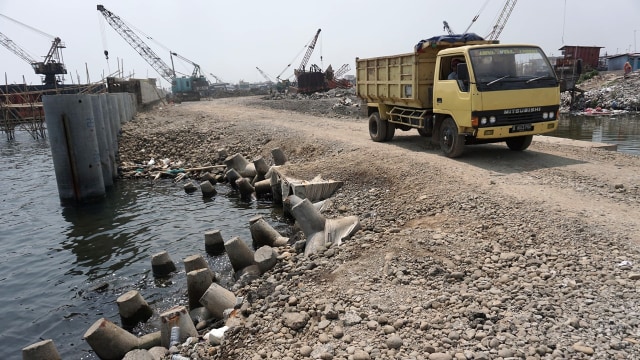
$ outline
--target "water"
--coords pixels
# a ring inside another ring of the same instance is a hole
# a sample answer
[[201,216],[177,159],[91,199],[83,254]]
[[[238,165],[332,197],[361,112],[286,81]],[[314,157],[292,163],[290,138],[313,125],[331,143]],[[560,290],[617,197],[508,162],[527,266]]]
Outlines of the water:
[[631,114],[627,113],[613,116],[582,116],[562,114],[559,119],[559,125],[558,130],[547,135],[578,140],[588,141],[612,144],[618,144],[618,152],[640,155],[640,114]]
[[[186,277],[181,260],[192,254],[202,254],[215,271],[226,276],[222,281],[229,281],[231,266],[226,255],[211,257],[204,252],[204,232],[219,228],[225,241],[237,235],[250,243],[249,219],[260,214],[282,234],[286,235],[289,229],[278,208],[274,209],[271,202],[245,202],[223,184],[217,187],[219,195],[206,201],[197,193],[187,196],[181,186],[168,181],[154,182],[150,180],[118,181],[102,203],[80,208],[61,207],[59,200],[51,153],[47,140],[35,140],[23,132],[17,132],[15,141],[0,140],[0,166],[4,183],[0,201],[0,307],[3,311],[0,333],[0,353],[3,359],[21,359],[21,348],[44,339],[52,339],[63,359],[97,359],[82,336],[98,318],[104,317],[120,325],[116,298],[131,289],[138,290],[155,311],[154,317],[145,325],[133,330],[139,333],[157,331],[157,314],[176,305],[186,305]],[[150,270],[152,254],[166,250],[180,271],[167,280],[155,280]],[[108,284],[108,289],[101,291],[95,290],[102,284]]]

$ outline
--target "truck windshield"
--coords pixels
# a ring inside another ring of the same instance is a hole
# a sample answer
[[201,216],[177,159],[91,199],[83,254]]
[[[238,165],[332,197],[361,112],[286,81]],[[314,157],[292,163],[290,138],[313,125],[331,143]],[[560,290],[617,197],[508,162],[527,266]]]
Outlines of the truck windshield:
[[548,60],[540,48],[528,46],[518,46],[516,47],[495,47],[471,49],[469,53],[477,87],[479,91],[488,91],[518,89],[546,87],[557,87],[557,78]]

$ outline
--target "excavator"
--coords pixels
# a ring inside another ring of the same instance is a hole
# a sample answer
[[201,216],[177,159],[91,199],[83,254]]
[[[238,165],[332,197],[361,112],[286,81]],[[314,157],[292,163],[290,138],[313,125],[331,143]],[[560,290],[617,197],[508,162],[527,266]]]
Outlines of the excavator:
[[[173,96],[176,102],[185,101],[197,101],[208,92],[209,85],[207,79],[201,74],[199,65],[181,56],[174,52],[170,52],[172,64],[174,56],[191,63],[194,67],[193,73],[188,77],[177,77],[175,69],[167,64],[118,16],[108,10],[102,5],[97,5],[97,9],[102,14],[113,29],[130,44],[159,75],[171,84]],[[104,54],[107,55],[107,50]]]
[[17,23],[32,29],[52,39],[52,44],[48,52],[43,61],[37,61],[31,57],[28,53],[4,34],[0,32],[0,43],[6,48],[31,65],[36,74],[45,75],[42,81],[45,88],[52,88],[62,83],[58,75],[67,74],[67,70],[62,60],[61,49],[66,47],[59,37],[54,37],[43,32],[21,23],[4,15],[0,14],[0,16],[4,17]]

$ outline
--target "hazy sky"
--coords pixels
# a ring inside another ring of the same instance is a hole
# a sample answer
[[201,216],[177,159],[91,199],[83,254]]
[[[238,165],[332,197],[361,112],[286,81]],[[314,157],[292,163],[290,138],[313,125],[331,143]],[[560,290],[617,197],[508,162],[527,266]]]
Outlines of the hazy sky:
[[[411,0],[270,0],[179,0],[107,0],[92,2],[84,0],[0,0],[0,13],[50,35],[60,37],[67,46],[63,51],[63,58],[69,72],[64,82],[87,81],[87,67],[90,81],[94,82],[118,70],[118,60],[123,63],[126,76],[160,78],[155,71],[106,21],[95,5],[102,4],[129,25],[170,66],[169,49],[200,65],[206,76],[212,73],[227,82],[236,83],[240,80],[252,82],[264,81],[256,66],[273,78],[282,73],[282,78],[290,77],[303,59],[305,48],[318,29],[322,30],[309,64],[316,64],[324,69],[331,64],[335,70],[345,63],[350,65],[352,75],[356,57],[371,57],[411,52],[419,40],[443,33],[443,19],[457,32],[463,32],[479,12],[479,17],[469,30],[483,36],[488,34],[505,4],[505,0],[459,0],[455,1]],[[602,46],[601,55],[636,51],[640,35],[640,0],[519,0],[500,37],[502,43],[531,43],[540,45],[548,56],[559,56],[562,45]],[[29,28],[0,17],[0,31],[39,61],[46,54],[53,40]],[[28,84],[40,84],[40,79],[27,63],[0,45],[0,69],[9,83],[22,83],[23,75]],[[191,73],[193,66],[181,60],[174,59],[176,70],[183,73]],[[109,61],[102,54],[105,49],[109,51]]]

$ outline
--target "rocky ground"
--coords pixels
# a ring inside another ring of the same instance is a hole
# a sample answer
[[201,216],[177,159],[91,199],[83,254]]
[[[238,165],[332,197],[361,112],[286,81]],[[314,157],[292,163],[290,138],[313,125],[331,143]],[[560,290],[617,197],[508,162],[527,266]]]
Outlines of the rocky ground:
[[[305,238],[300,232],[291,237],[290,246],[279,248],[279,262],[271,271],[246,286],[234,288],[234,294],[245,299],[221,345],[211,345],[202,338],[172,350],[191,359],[524,359],[640,359],[640,310],[639,306],[640,262],[640,158],[619,153],[556,145],[536,140],[526,152],[510,152],[503,143],[470,147],[461,159],[447,159],[415,132],[398,132],[389,144],[370,141],[366,122],[354,97],[346,91],[310,97],[265,99],[261,97],[221,99],[162,107],[140,115],[125,125],[121,145],[122,166],[129,169],[154,159],[170,159],[184,167],[196,167],[220,163],[219,150],[268,159],[272,148],[280,147],[289,158],[286,173],[299,179],[311,179],[318,175],[346,183],[329,201],[324,216],[331,219],[356,214],[363,228],[340,246],[331,246],[308,258],[295,250],[294,241]],[[129,176],[149,176],[139,172],[129,172]]]

